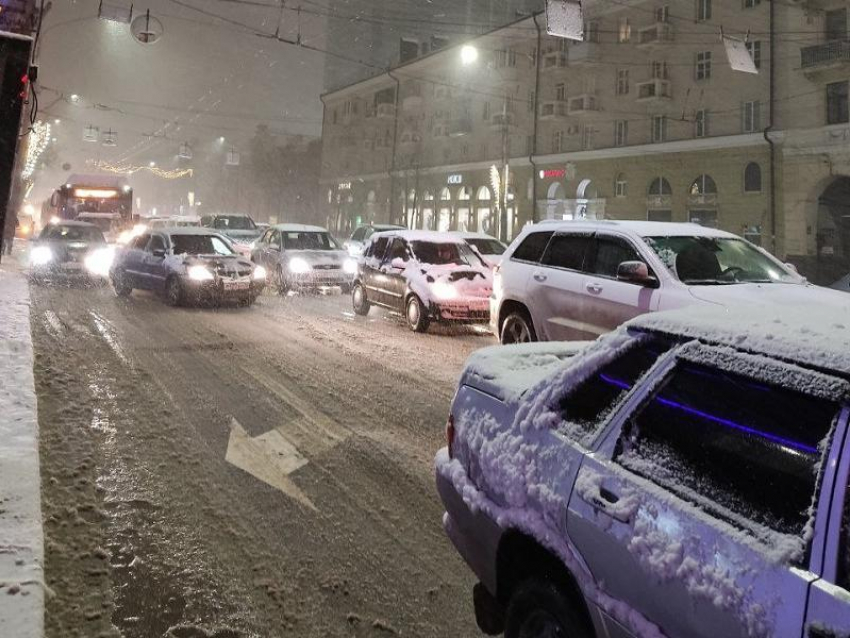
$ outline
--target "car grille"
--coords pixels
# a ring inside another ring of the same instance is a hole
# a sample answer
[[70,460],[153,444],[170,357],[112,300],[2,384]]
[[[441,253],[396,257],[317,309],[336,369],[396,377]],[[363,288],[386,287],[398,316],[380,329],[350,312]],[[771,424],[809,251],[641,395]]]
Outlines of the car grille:
[[341,264],[324,264],[322,265],[317,265],[313,266],[314,270],[328,271],[329,270],[341,270]]
[[236,265],[221,265],[214,270],[219,277],[234,279],[251,275],[252,271],[251,267]]

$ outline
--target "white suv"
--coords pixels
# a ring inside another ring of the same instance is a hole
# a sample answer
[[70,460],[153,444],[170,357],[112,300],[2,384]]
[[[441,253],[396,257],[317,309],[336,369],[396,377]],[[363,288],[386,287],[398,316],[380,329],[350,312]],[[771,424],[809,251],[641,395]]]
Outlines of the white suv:
[[509,248],[494,275],[490,320],[492,329],[503,343],[554,340],[593,339],[640,314],[703,303],[730,306],[746,303],[795,305],[822,304],[844,307],[846,299],[834,291],[808,284],[797,272],[763,250],[733,234],[692,224],[627,221],[556,221],[527,226]]

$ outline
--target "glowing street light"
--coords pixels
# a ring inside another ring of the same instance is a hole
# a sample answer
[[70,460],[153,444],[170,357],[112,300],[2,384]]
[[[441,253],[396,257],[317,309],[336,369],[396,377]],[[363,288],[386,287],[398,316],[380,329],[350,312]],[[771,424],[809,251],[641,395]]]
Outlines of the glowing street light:
[[463,45],[460,52],[461,61],[463,65],[469,65],[474,63],[478,60],[479,54],[478,50],[475,46],[471,45]]
[[154,161],[150,161],[149,164],[150,167],[153,168],[156,166],[156,162]]

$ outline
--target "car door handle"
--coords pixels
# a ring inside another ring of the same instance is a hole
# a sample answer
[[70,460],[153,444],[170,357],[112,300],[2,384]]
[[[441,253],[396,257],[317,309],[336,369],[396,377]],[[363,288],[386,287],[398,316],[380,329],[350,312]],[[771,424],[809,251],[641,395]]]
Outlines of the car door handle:
[[591,292],[595,293],[599,293],[603,290],[603,286],[601,284],[594,282],[590,282],[586,284],[586,289]]
[[540,272],[536,272],[532,275],[535,280],[539,282],[543,282],[547,280],[547,276],[544,273]]
[[596,510],[620,522],[629,524],[631,518],[631,514],[628,510],[616,507],[620,500],[618,495],[603,487],[600,487],[587,493],[581,493],[579,497]]

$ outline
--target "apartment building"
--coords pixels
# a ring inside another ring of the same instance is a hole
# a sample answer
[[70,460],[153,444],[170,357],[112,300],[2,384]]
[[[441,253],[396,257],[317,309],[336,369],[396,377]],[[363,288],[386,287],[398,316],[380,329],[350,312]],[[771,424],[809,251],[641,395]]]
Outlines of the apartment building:
[[[847,3],[820,1],[776,3],[758,0],[673,0],[666,2],[585,3],[585,40],[573,42],[546,36],[544,16],[531,17],[324,96],[322,199],[328,224],[343,233],[361,221],[392,221],[419,228],[480,230],[509,240],[524,223],[545,218],[609,218],[690,221],[734,231],[798,264],[804,272],[821,282],[850,267],[850,130],[848,119],[850,52],[847,35]],[[731,70],[720,33],[745,39],[759,74]]]

